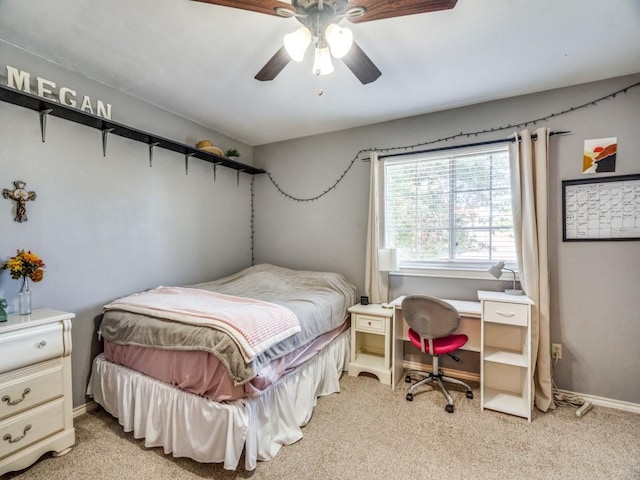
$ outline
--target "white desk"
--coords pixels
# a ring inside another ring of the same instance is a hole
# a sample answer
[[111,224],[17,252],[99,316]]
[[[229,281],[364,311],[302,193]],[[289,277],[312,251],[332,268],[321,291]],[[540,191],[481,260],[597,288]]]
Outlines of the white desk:
[[[477,352],[481,352],[481,303],[474,301],[464,301],[443,299],[447,302],[453,305],[460,314],[460,325],[455,333],[463,333],[467,335],[469,339],[467,343],[462,349]],[[401,306],[404,295],[396,299],[390,303],[394,306],[393,323],[392,362],[392,385],[395,389],[396,384],[403,378],[403,371],[405,367],[404,356],[404,345],[408,338],[408,326],[402,315],[402,310]],[[464,379],[479,380],[479,375],[469,374],[465,372]],[[407,368],[415,367],[412,365],[406,365]],[[431,367],[425,364],[424,367]]]

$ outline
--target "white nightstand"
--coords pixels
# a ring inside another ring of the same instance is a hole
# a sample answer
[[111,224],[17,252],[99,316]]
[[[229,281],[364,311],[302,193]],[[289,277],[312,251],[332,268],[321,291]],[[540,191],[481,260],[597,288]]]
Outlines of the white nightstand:
[[378,304],[362,305],[358,304],[348,309],[351,314],[351,362],[348,370],[349,376],[357,376],[363,372],[370,373],[378,377],[381,383],[391,385],[391,345],[393,308],[383,308]]
[[75,314],[40,308],[29,315],[8,315],[8,321],[0,323],[0,350],[2,357],[0,368],[0,476],[7,472],[24,469],[33,463],[46,452],[53,451],[55,457],[67,453],[75,443],[75,433],[73,425],[71,379],[71,321]]

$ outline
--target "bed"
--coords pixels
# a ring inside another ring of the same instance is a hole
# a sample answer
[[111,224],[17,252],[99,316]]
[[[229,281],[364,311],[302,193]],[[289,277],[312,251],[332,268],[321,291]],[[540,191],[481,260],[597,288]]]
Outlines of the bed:
[[340,375],[348,368],[350,353],[348,308],[356,303],[356,288],[341,275],[329,272],[298,271],[262,263],[215,281],[184,287],[163,287],[121,298],[105,306],[99,333],[104,342],[104,351],[94,359],[87,393],[137,438],[144,438],[146,447],[163,447],[165,453],[209,463],[222,463],[225,469],[236,470],[243,453],[245,470],[254,470],[258,462],[272,459],[283,445],[291,444],[302,438],[301,428],[309,421],[318,397],[338,392]]

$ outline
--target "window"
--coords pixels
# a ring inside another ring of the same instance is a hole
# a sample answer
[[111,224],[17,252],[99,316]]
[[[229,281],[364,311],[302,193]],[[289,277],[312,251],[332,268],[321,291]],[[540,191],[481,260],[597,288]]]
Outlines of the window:
[[384,244],[399,249],[401,267],[430,267],[484,269],[500,259],[512,264],[517,264],[513,227],[508,147],[504,145],[494,145],[476,149],[454,150],[384,159],[383,169],[384,193]]

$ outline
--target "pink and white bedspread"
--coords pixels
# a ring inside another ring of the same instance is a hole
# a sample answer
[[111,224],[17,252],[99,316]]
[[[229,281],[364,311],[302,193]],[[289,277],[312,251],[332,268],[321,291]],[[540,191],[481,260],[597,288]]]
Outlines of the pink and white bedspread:
[[205,326],[222,331],[229,335],[238,346],[245,361],[249,362],[272,346],[300,331],[300,325],[296,316],[291,310],[280,305],[250,298],[233,296],[195,288],[173,287],[159,287],[153,290],[138,293],[118,299],[104,307],[104,311],[115,310],[143,314],[192,325]]
[[[347,309],[356,303],[356,288],[341,275],[329,272],[297,271],[262,263],[221,279],[184,288],[165,287],[117,300],[106,306],[99,333],[113,345],[149,348],[157,350],[205,352],[219,359],[218,368],[224,367],[234,387],[244,385],[259,375],[269,364],[298,350],[326,333],[339,329],[349,319]],[[269,340],[252,338],[254,334],[266,330],[271,334]],[[232,324],[239,325],[240,334],[227,327]],[[295,324],[292,318],[282,312],[287,312],[295,317]]]

